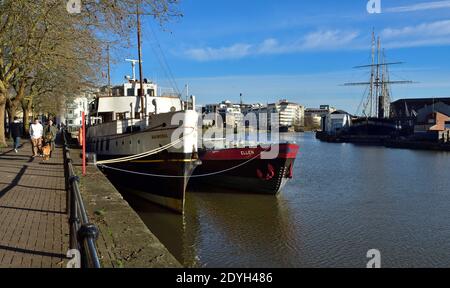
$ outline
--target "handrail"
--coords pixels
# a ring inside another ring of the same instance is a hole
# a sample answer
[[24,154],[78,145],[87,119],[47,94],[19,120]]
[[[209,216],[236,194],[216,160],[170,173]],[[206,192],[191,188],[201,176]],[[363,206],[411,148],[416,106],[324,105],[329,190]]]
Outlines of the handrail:
[[80,180],[78,176],[75,174],[66,136],[67,132],[64,128],[62,132],[63,146],[63,150],[66,185],[66,189],[68,192],[68,197],[67,206],[69,211],[70,239],[70,249],[75,250],[80,252],[81,262],[79,266],[83,268],[101,268],[96,245],[96,241],[98,237],[99,231],[96,225],[92,224],[89,220],[80,191],[79,184]]

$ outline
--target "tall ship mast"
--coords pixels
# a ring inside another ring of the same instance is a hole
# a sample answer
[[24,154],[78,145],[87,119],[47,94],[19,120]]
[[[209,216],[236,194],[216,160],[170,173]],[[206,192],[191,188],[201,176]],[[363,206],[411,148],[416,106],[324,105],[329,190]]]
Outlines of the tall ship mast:
[[361,82],[345,83],[344,86],[368,86],[369,90],[367,97],[364,94],[364,98],[362,102],[362,116],[366,118],[373,118],[384,119],[389,118],[390,113],[391,91],[390,85],[395,84],[407,84],[414,83],[411,81],[391,81],[389,74],[389,66],[403,64],[403,62],[386,62],[385,50],[381,46],[381,41],[380,37],[376,38],[375,32],[372,32],[372,51],[371,55],[372,63],[368,65],[356,66],[355,69],[370,68],[371,70],[370,80],[367,82]]

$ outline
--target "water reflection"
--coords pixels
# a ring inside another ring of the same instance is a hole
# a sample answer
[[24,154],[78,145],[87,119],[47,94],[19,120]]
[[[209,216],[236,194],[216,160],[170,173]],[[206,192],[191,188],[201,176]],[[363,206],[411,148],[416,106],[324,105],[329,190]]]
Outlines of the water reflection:
[[[130,193],[132,191],[121,189],[125,198],[129,202],[155,235],[162,241],[175,257],[187,267],[234,267],[239,257],[239,267],[266,267],[268,263],[278,263],[275,267],[294,263],[288,263],[293,255],[298,253],[297,249],[299,240],[295,231],[295,227],[289,218],[289,210],[282,196],[232,194],[228,191],[205,186],[201,187],[191,187],[186,200],[185,215],[178,215],[158,206],[144,201]],[[210,194],[207,189],[214,189],[216,193]],[[272,253],[273,249],[281,251],[279,253]]]
[[202,263],[199,263],[195,245],[198,242],[197,237],[198,233],[195,233],[191,226],[198,227],[198,219],[196,216],[195,207],[191,207],[190,212],[183,215],[177,214],[157,205],[153,204],[134,195],[132,190],[122,188],[121,193],[139,215],[144,222],[149,228],[176,258],[186,267],[201,267]]
[[280,250],[286,243],[290,254],[296,253],[295,244],[296,239],[292,224],[289,218],[289,210],[284,208],[282,197],[263,195],[232,194],[228,191],[214,189],[217,193],[211,194],[205,192],[209,187],[204,186],[200,189],[196,188],[192,189],[188,196],[190,203],[187,207],[186,213],[189,217],[194,217],[191,213],[192,207],[196,206],[198,225],[189,227],[198,233],[197,244],[200,261],[209,267],[232,267],[239,258],[239,267],[263,267],[270,263],[284,263],[284,253],[272,254],[272,249]]
[[450,266],[450,223],[447,218],[450,207],[450,179],[447,174],[450,169],[450,153],[390,149],[378,147],[323,143],[316,140],[313,134],[301,134],[284,134],[284,140],[295,140],[300,146],[300,153],[294,167],[294,178],[279,196],[236,194],[213,187],[189,187],[184,217],[124,193],[125,197],[155,234],[185,266],[194,267],[365,267],[367,261],[366,252],[374,247],[382,252],[382,267],[409,267]]

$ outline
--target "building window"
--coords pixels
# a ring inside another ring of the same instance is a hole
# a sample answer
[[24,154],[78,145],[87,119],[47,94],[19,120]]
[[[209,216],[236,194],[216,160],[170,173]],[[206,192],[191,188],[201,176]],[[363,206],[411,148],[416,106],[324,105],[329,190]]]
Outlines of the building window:
[[119,120],[125,120],[126,119],[125,114],[127,113],[116,113],[116,119]]
[[155,92],[154,89],[147,89],[147,94],[150,96],[155,96]]
[[130,88],[128,89],[127,90],[127,96],[136,96],[135,93],[135,89],[134,88]]

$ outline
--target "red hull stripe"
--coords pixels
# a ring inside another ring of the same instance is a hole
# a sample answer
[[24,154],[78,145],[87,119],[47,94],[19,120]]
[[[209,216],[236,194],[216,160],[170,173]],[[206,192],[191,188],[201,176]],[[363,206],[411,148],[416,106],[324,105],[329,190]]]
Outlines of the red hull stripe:
[[[260,160],[260,157],[255,157],[265,151],[268,148],[256,147],[252,147],[248,148],[234,148],[215,150],[207,150],[199,154],[201,160],[242,160],[255,158]],[[273,149],[277,149],[273,146],[279,146],[279,152],[276,158],[285,159],[295,159],[299,150],[299,146],[295,144],[279,144],[277,145],[272,145]]]

